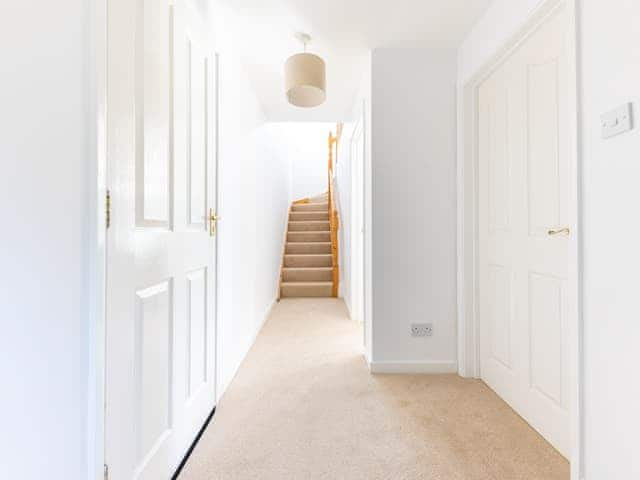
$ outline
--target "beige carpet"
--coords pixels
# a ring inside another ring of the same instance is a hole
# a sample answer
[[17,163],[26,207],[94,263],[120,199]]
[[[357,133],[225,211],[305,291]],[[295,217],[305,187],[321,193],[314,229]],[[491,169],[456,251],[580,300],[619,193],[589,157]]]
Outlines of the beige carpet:
[[370,375],[359,351],[362,335],[358,325],[348,319],[344,303],[335,299],[284,299],[276,307],[220,404],[216,414],[181,475],[180,480],[320,479],[461,480],[489,479],[504,480],[552,480],[569,478],[569,464],[483,383],[454,376],[409,376]]

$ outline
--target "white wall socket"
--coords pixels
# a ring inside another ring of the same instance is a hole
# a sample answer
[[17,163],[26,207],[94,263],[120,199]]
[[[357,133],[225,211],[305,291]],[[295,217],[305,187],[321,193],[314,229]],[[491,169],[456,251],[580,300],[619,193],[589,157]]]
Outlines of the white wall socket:
[[411,324],[411,337],[427,337],[433,335],[433,324],[429,323],[423,323],[417,324]]

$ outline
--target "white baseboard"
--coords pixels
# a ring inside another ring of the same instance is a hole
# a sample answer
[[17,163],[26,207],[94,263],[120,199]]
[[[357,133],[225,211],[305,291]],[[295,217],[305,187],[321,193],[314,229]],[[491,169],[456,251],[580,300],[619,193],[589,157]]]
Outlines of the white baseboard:
[[442,374],[457,373],[458,369],[457,361],[426,361],[418,362],[396,361],[371,361],[369,365],[371,373],[390,374]]

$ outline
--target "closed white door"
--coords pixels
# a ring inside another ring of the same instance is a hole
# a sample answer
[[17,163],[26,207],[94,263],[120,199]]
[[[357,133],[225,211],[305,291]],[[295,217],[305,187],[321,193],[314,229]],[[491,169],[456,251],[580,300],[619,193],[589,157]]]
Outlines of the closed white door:
[[569,225],[568,126],[568,86],[566,44],[566,11],[558,11],[523,42],[520,46],[480,87],[478,92],[479,108],[479,254],[481,378],[567,458],[570,448],[569,404],[568,281],[568,231],[563,229]]
[[216,202],[215,123],[215,66],[208,49],[203,20],[182,1],[154,0],[110,0],[108,24],[108,181],[112,199],[111,225],[108,230],[105,443],[105,457],[112,480],[139,478],[157,480],[171,477],[215,404],[215,379],[216,245],[208,215]]

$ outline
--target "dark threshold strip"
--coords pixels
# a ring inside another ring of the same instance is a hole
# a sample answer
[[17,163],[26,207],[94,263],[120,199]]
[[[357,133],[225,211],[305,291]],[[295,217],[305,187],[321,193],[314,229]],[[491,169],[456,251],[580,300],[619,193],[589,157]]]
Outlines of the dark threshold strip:
[[216,407],[214,407],[204,423],[190,447],[186,453],[180,464],[174,474],[171,478],[171,480],[176,480],[179,476],[182,470],[186,464],[194,449],[198,443],[201,437],[208,426],[216,411]]

